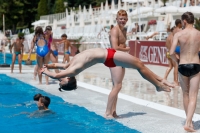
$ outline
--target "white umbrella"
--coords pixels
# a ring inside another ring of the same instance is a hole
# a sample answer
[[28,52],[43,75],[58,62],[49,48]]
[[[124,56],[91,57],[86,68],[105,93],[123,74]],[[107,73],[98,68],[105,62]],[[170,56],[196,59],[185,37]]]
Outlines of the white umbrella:
[[83,9],[83,14],[87,14],[87,11],[85,5]]
[[138,8],[130,13],[132,14],[130,15],[138,15],[136,14],[141,13],[152,12],[153,10],[153,8],[151,7],[140,7],[138,10]]
[[190,6],[188,7],[179,8],[178,11],[178,12],[183,13],[187,12],[191,12],[196,14],[200,14],[200,7],[198,6]]
[[173,20],[173,18],[171,14],[166,14],[165,19],[164,18],[165,25],[169,26],[169,23],[170,25]]
[[107,20],[106,19],[102,17],[101,20],[102,20],[102,24],[103,26],[107,26]]
[[105,9],[105,11],[108,11],[109,9],[108,4],[108,0],[106,0]]
[[111,7],[111,11],[115,10],[115,7],[114,0],[112,0]]
[[167,7],[162,7],[155,10],[156,13],[177,13],[178,11],[178,7],[174,6],[165,6]]
[[200,14],[200,7],[198,6],[192,6],[191,8],[191,12],[196,14]]
[[79,11],[81,11],[81,5],[79,5]]
[[84,16],[82,12],[79,12],[80,19],[79,20],[79,25],[80,27],[84,27],[84,17],[83,19]]
[[122,9],[121,8],[121,0],[118,0],[118,10]]
[[101,2],[101,6],[100,10],[102,11],[99,12],[103,12],[103,2]]
[[75,26],[74,19],[74,13],[71,9],[70,15],[71,21],[71,27],[74,27]]
[[92,13],[91,18],[91,25],[95,25],[94,16]]
[[127,2],[124,2],[123,8],[126,12],[127,10]]
[[57,19],[55,19],[53,20],[53,24],[52,28],[53,30],[57,28]]
[[92,15],[93,13],[93,11],[90,3],[89,10],[89,14]]
[[146,0],[122,0],[122,2],[135,3],[140,2],[144,2]]

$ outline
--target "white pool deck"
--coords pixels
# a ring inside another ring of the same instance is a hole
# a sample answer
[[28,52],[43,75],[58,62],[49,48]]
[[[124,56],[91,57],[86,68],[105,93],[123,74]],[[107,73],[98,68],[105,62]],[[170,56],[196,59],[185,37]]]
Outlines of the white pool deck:
[[[143,95],[142,99],[137,98],[133,95],[129,95],[127,89],[124,91],[122,87],[121,93],[120,91],[117,107],[117,113],[121,117],[115,120],[130,128],[135,129],[144,133],[184,133],[183,127],[185,120],[185,115],[184,110],[168,106],[155,102],[149,100],[145,100],[144,95]],[[60,97],[64,100],[70,103],[80,106],[84,107],[90,111],[94,112],[99,115],[103,116],[105,112],[108,95],[110,91],[109,86],[110,88],[109,82],[107,88],[96,84],[92,86],[91,81],[87,81],[91,75],[98,75],[97,78],[102,76],[107,79],[111,78],[110,77],[109,69],[102,64],[98,64],[87,69],[82,73],[77,76],[78,82],[78,89],[74,91],[66,92],[62,92],[58,91],[58,82],[54,80],[50,79],[50,85],[45,85],[43,79],[43,85],[38,85],[38,81],[33,81],[33,66],[23,66],[23,73],[19,75],[18,66],[19,65],[15,65],[15,69],[12,75],[9,68],[0,68],[0,73],[3,73],[36,87],[49,93]],[[132,80],[144,82],[148,82],[143,79],[136,70],[126,69],[126,72],[124,80],[130,80],[130,78],[134,76]],[[151,70],[160,76],[162,76],[166,69],[166,67],[147,65]],[[194,121],[194,126],[198,133],[200,131],[200,114],[195,114],[193,119]],[[161,92],[162,95],[159,97],[160,93],[152,93],[152,95],[158,95],[159,98],[165,93]],[[168,78],[170,82],[172,79],[172,74],[170,74]],[[141,91],[140,96],[142,92]],[[150,95],[145,95],[146,96]]]

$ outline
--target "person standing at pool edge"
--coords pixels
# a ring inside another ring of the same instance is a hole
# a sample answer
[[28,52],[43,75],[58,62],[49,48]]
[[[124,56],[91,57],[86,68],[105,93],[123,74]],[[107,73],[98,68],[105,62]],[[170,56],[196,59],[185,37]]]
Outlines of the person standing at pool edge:
[[198,91],[199,90],[200,72],[199,74],[200,70],[199,58],[198,54],[200,47],[200,32],[193,27],[194,19],[194,15],[190,12],[186,12],[181,16],[185,29],[176,33],[173,38],[173,42],[170,51],[170,57],[175,61],[178,63],[178,60],[174,53],[177,44],[179,43],[180,45],[180,59],[178,69],[180,82],[183,93],[183,100],[184,108],[186,116],[186,121],[184,127],[185,130],[189,132],[195,132],[192,121],[192,118],[194,114],[196,108]]
[[[31,43],[31,48],[28,56],[28,60],[30,60],[30,56],[32,52],[33,48],[34,50],[34,45],[38,46],[37,47],[36,51],[37,55],[37,59],[38,71],[39,84],[42,84],[42,76],[40,72],[40,70],[43,66],[44,64],[48,64],[49,60],[50,52],[48,51],[50,51],[48,47],[47,40],[46,42],[45,37],[42,27],[38,26],[35,29],[35,35],[33,41],[33,43]],[[48,81],[48,77],[46,76],[45,75],[46,81],[47,86],[49,84]]]
[[64,44],[64,49],[63,54],[64,52],[63,62],[64,64],[67,60],[67,64],[70,60],[69,54],[70,55],[71,54],[69,48],[72,47],[70,43],[67,39],[67,35],[66,34],[62,34],[61,37],[62,41],[61,41],[56,44]]
[[14,46],[14,53],[12,55],[12,62],[11,69],[11,73],[13,73],[14,66],[15,60],[16,62],[16,57],[18,57],[19,70],[20,74],[22,69],[22,64],[21,64],[23,56],[24,47],[23,43],[24,39],[24,37],[19,37],[15,40],[17,41],[12,44],[10,50],[11,48],[11,52],[12,54],[12,49]]
[[[106,107],[105,117],[108,118],[118,117],[116,110],[118,94],[122,87],[122,81],[124,77],[125,72],[125,68],[124,68],[120,66],[115,66],[117,67],[111,67],[110,70],[113,86],[111,91],[108,97],[107,108]],[[116,17],[117,25],[112,28],[110,32],[110,36],[109,37],[111,46],[113,49],[125,52],[128,52],[130,49],[130,47],[126,47],[126,31],[124,27],[126,24],[126,23],[128,20],[127,12],[124,10],[119,10],[117,14],[117,19]]]

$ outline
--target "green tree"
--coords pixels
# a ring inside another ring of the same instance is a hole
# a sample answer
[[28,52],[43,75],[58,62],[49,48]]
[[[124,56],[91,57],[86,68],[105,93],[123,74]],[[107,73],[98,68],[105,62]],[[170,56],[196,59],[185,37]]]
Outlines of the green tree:
[[[39,0],[35,0],[34,2],[28,2],[31,0],[8,0],[10,1],[4,0],[0,0],[0,20],[2,20],[2,16],[4,13],[5,17],[5,23],[6,29],[12,29],[12,31],[15,31],[17,27],[20,28],[30,27],[32,22],[35,20],[35,16],[37,12],[37,5]],[[0,21],[0,28],[2,28],[2,21]]]
[[54,13],[58,13],[65,12],[64,0],[56,0],[55,5],[55,9]]
[[194,26],[196,29],[200,31],[200,19],[195,18],[195,22]]
[[38,17],[36,18],[40,19],[38,18],[43,15],[47,15],[48,13],[48,5],[47,7],[48,0],[40,0],[38,4],[38,15],[37,13]]
[[47,5],[48,10],[48,14],[54,14],[55,1],[57,0],[48,0]]

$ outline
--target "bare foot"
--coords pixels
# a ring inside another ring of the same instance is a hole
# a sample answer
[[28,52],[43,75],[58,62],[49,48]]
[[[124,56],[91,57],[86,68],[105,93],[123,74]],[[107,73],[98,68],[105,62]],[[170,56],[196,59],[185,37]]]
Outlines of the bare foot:
[[119,118],[119,117],[116,112],[115,110],[113,113],[113,117],[115,118]]
[[106,114],[103,116],[107,119],[113,119],[115,118],[111,115],[106,115]]
[[115,118],[119,118],[119,117],[116,113],[116,111],[113,112],[113,117]]
[[193,129],[193,127],[184,126],[184,130],[186,130],[188,132],[195,132],[197,131]]
[[179,86],[179,83],[174,81],[172,84],[175,86]]

